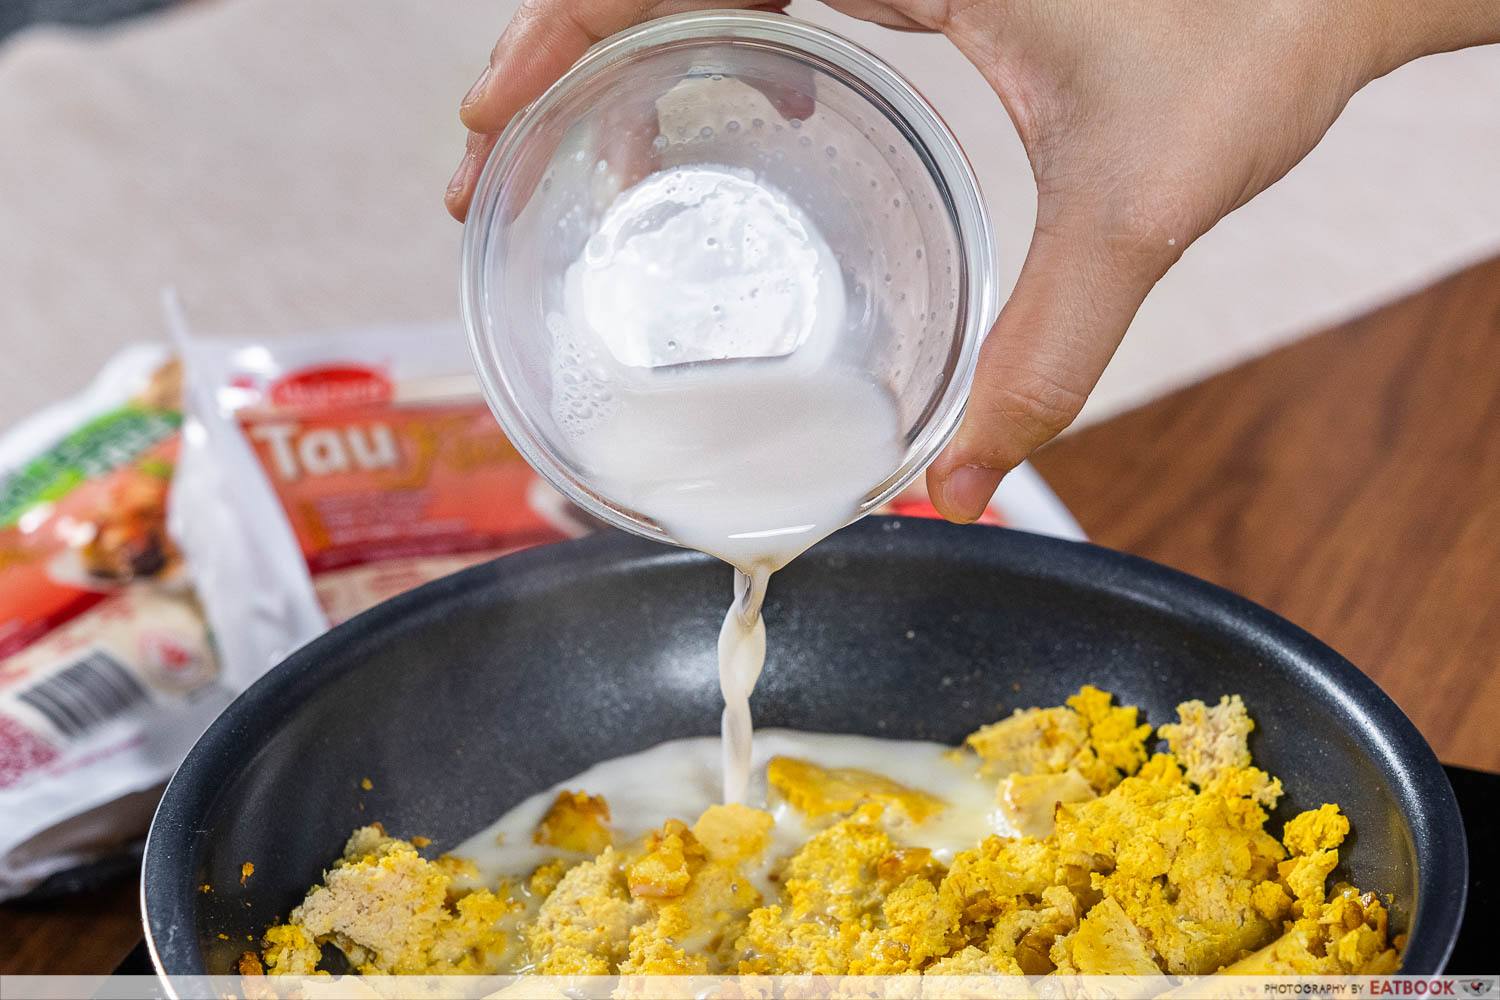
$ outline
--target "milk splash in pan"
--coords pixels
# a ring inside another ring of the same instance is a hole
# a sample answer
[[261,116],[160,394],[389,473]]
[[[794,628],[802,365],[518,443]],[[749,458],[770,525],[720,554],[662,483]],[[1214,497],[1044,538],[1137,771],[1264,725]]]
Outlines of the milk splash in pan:
[[784,195],[735,168],[695,165],[661,170],[615,198],[591,241],[565,274],[565,315],[553,315],[553,414],[573,449],[573,459],[608,496],[655,521],[678,542],[723,559],[735,568],[735,596],[719,635],[725,801],[743,800],[751,759],[750,695],[764,663],[765,630],[760,611],[770,576],[814,543],[851,520],[867,495],[898,467],[905,449],[893,396],[869,375],[836,357],[834,348],[845,317],[845,291],[837,260],[808,218]]

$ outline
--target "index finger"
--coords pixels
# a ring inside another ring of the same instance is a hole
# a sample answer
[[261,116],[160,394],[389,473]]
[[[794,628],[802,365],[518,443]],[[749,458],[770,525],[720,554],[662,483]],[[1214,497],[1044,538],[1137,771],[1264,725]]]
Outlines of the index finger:
[[461,104],[460,119],[474,133],[499,133],[516,113],[541,94],[594,44],[633,25],[670,14],[709,9],[739,8],[784,11],[788,0],[773,2],[737,2],[733,0],[660,0],[656,2],[626,0],[525,0],[493,48],[489,64]]

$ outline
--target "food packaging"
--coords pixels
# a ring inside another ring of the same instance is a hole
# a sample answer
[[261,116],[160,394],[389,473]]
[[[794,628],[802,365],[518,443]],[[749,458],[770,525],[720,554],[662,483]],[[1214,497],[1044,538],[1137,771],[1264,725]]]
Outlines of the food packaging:
[[193,337],[178,323],[177,337],[185,366],[190,405],[178,475],[174,483],[171,526],[189,560],[229,681],[243,686],[294,649],[323,631],[380,601],[440,576],[517,549],[578,536],[591,526],[535,474],[505,438],[478,391],[461,332],[456,325],[370,329],[264,340],[218,340]]
[[0,817],[0,899],[24,893],[53,874],[111,853],[144,831],[160,788],[191,744],[235,692],[221,683],[203,616],[179,550],[166,533],[166,503],[178,452],[181,415],[178,367],[163,346],[139,346],[118,354],[84,392],[42,412],[0,436]]

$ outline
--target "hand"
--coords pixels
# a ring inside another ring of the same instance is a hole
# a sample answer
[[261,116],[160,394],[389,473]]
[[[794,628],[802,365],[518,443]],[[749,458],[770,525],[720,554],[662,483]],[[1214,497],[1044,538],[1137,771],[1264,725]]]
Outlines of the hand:
[[[1037,226],[1017,284],[983,347],[965,421],[954,440],[927,471],[929,489],[937,509],[955,522],[978,519],[1004,474],[1073,422],[1147,293],[1196,238],[1286,173],[1314,147],[1354,93],[1369,81],[1422,54],[1500,40],[1500,9],[1490,0],[1263,0],[1252,3],[1204,3],[1199,0],[887,0],[827,0],[832,8],[892,27],[941,31],[983,74],[1001,99],[1025,146],[1038,187]],[[732,6],[780,9],[784,4],[602,0],[528,0],[504,33],[459,113],[472,134],[445,201],[453,215],[464,218],[480,167],[509,118],[556,79],[594,42],[640,21],[684,10]]]

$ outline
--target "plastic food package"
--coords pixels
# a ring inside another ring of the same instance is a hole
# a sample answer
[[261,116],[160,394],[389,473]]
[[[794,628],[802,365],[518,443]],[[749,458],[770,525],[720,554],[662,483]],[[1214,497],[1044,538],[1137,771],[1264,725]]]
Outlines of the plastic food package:
[[160,787],[201,731],[235,693],[221,684],[203,618],[178,550],[166,533],[166,503],[178,448],[181,415],[178,370],[163,347],[142,346],[118,355],[83,393],[44,411],[0,436],[0,817],[0,899],[23,893],[50,875],[112,852],[144,830]]
[[530,469],[506,439],[479,393],[461,332],[455,325],[360,330],[264,341],[207,340],[178,331],[190,402],[178,477],[173,486],[172,531],[186,552],[230,682],[242,687],[299,645],[375,603],[428,581],[516,549],[577,536],[589,530],[589,523]]

